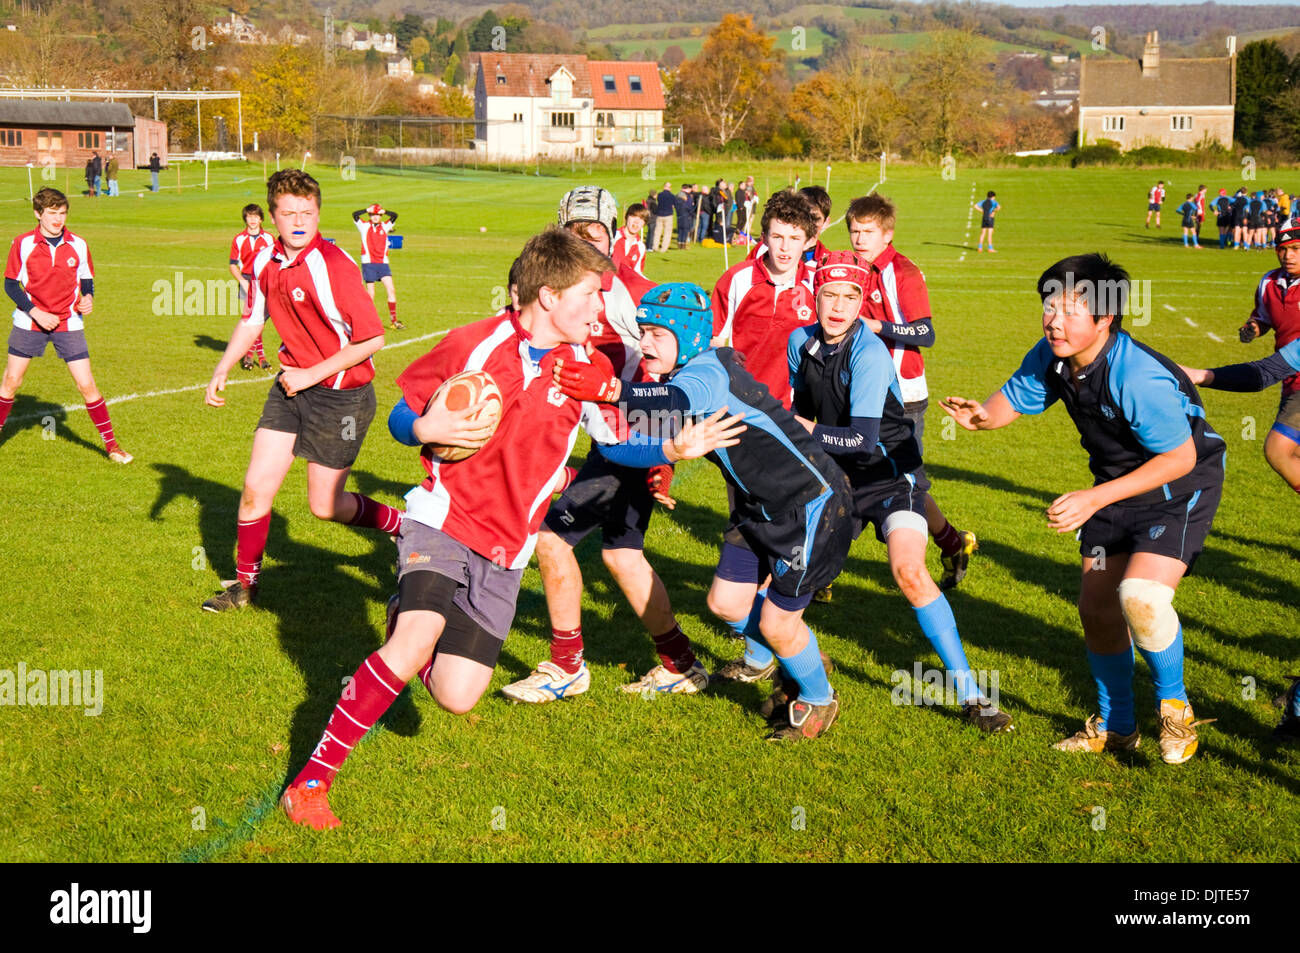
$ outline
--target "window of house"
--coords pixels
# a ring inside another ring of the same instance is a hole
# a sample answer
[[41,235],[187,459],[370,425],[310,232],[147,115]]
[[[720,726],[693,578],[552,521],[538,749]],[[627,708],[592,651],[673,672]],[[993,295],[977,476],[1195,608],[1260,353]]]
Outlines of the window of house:
[[604,91],[608,93],[612,93],[616,92],[616,82],[614,76],[606,74],[602,76],[604,87]]
[[1108,115],[1103,117],[1103,131],[1108,132],[1120,132],[1124,131],[1125,125],[1125,117],[1122,115]]
[[1170,117],[1172,131],[1190,131],[1192,128],[1192,121],[1193,117],[1190,115],[1175,115]]
[[628,79],[631,92],[636,93],[642,92],[642,86],[641,77],[638,75],[631,75]]
[[552,84],[552,99],[558,105],[569,105],[572,90],[572,82],[566,75],[557,76]]
[[20,130],[9,129],[0,131],[0,145],[15,146],[22,146],[22,134]]
[[507,81],[506,77],[501,74],[496,74],[496,81],[497,85],[506,85]]
[[572,129],[575,125],[575,114],[572,112],[553,112],[551,115],[551,126],[555,128],[565,128]]
[[523,113],[513,113],[513,121],[516,123],[523,123]]

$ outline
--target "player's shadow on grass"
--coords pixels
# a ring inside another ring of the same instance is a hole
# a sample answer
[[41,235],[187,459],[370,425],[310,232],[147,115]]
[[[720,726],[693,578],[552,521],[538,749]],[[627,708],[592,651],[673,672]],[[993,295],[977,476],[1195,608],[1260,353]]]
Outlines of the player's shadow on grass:
[[990,489],[1030,497],[1035,503],[1039,503],[1044,511],[1060,493],[1049,490],[1032,487],[1017,483],[1001,475],[925,462],[926,474],[934,484],[931,491],[942,506],[943,486],[944,482],[962,482],[981,486]]
[[930,246],[955,248],[967,251],[971,250],[969,244],[964,243],[946,242],[924,241],[919,244]]
[[[61,405],[20,392],[15,397],[15,402],[5,426],[0,431],[0,447],[20,432],[30,428],[41,430],[51,427],[52,441],[66,441],[91,451],[103,458],[108,458],[102,441],[93,441],[83,438],[68,425],[68,411]],[[94,426],[87,416],[85,424],[93,430]]]
[[[266,553],[276,564],[263,570],[255,611],[275,614],[282,649],[302,674],[306,694],[295,711],[290,731],[289,778],[307,762],[343,689],[343,681],[381,643],[382,633],[371,620],[366,606],[376,602],[382,605],[393,590],[395,551],[389,538],[375,531],[355,530],[373,544],[370,552],[353,557],[290,538],[285,517],[273,512]],[[159,520],[172,500],[189,498],[198,504],[198,527],[201,543],[217,579],[233,578],[239,489],[199,477],[176,465],[159,463],[152,466],[160,474],[158,494],[150,510],[150,519]],[[416,734],[421,720],[407,687],[379,723],[403,737]],[[284,492],[301,492],[301,476],[296,487],[292,471]]]
[[1221,531],[1216,528],[1211,532],[1210,542],[1217,538],[1242,545],[1269,549],[1284,557],[1300,562],[1300,547],[1290,547],[1283,544],[1260,541]]
[[207,334],[194,334],[194,346],[225,353],[228,341],[216,338]]

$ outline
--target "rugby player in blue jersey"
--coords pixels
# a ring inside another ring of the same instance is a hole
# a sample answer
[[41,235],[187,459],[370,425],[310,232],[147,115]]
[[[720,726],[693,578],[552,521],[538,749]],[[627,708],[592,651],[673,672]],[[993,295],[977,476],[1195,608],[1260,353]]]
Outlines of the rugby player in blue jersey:
[[1038,414],[1060,399],[1079,431],[1095,481],[1094,486],[1060,495],[1047,507],[1048,526],[1060,533],[1079,531],[1082,577],[1078,604],[1090,666],[1098,690],[1098,713],[1088,718],[1084,729],[1054,746],[1065,751],[1133,750],[1140,742],[1133,701],[1134,643],[1148,664],[1156,690],[1161,758],[1179,764],[1193,757],[1199,740],[1183,680],[1183,633],[1172,603],[1177,585],[1201,551],[1221,497],[1225,443],[1208,425],[1196,387],[1175,363],[1130,337],[1120,327],[1130,285],[1127,272],[1101,254],[1065,258],[1047,269],[1038,280],[1044,335],[1006,384],[983,403],[953,395],[942,402],[947,413],[969,431],[1005,427],[1022,414]]

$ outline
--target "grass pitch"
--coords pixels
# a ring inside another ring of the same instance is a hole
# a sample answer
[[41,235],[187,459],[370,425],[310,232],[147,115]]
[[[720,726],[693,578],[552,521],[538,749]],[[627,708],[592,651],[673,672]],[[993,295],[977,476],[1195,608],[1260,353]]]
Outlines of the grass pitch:
[[[195,167],[164,173],[164,193],[142,193],[148,174],[124,172],[120,199],[72,197],[70,227],[88,239],[96,265],[96,312],[86,321],[93,366],[133,465],[111,465],[60,360],[35,361],[0,441],[1,669],[102,671],[102,714],[48,705],[0,706],[0,854],[11,860],[1183,860],[1296,860],[1300,755],[1267,740],[1279,714],[1268,702],[1297,668],[1300,506],[1261,458],[1278,395],[1205,392],[1209,419],[1229,443],[1228,482],[1208,548],[1175,600],[1186,632],[1188,688],[1198,717],[1213,719],[1192,762],[1173,768],[1159,761],[1150,680],[1141,662],[1135,684],[1144,743],[1133,756],[1067,757],[1049,745],[1079,728],[1095,702],[1076,612],[1077,542],[1048,531],[1043,510],[1056,495],[1091,483],[1074,428],[1059,408],[996,433],[966,434],[931,407],[925,445],[936,498],[954,522],[981,539],[968,579],[950,597],[973,668],[997,672],[1002,706],[1017,719],[1014,735],[988,738],[959,722],[954,708],[892,704],[897,671],[939,667],[870,534],[856,543],[831,605],[813,605],[807,617],[836,663],[842,718],[820,742],[780,747],[764,743],[755,687],[647,702],[617,690],[655,663],[651,644],[601,566],[596,539],[580,548],[592,691],[574,701],[537,708],[510,705],[496,691],[546,656],[547,623],[538,574],[530,568],[493,686],[469,717],[448,716],[414,684],[348,761],[331,800],[345,827],[323,835],[291,827],[275,805],[284,781],[306,760],[348,675],[380,642],[384,600],[393,588],[394,549],[388,538],[312,519],[298,463],[276,502],[258,609],[213,617],[198,607],[232,573],[236,502],[269,374],[233,371],[224,410],[205,408],[201,392],[236,319],[218,300],[188,309],[165,289],[227,278],[227,252],[243,203],[265,200],[260,167],[213,167],[207,192]],[[927,358],[932,395],[985,396],[1001,385],[1039,335],[1034,278],[1062,255],[1104,249],[1146,284],[1144,323],[1125,321],[1136,336],[1185,363],[1207,366],[1269,354],[1269,340],[1243,347],[1234,337],[1272,252],[1184,251],[1172,210],[1159,231],[1142,229],[1146,190],[1156,177],[1171,181],[1169,211],[1200,181],[1232,187],[1227,173],[959,169],[952,180],[934,170],[898,169],[881,188],[902,210],[895,243],[927,273],[939,341]],[[356,255],[350,211],[376,200],[399,211],[405,244],[392,258],[405,330],[376,357],[380,412],[354,470],[354,487],[393,504],[423,475],[414,452],[391,441],[383,424],[397,374],[448,329],[492,312],[512,258],[574,183],[604,184],[627,206],[668,179],[704,182],[753,172],[764,195],[807,165],[662,165],[654,181],[600,167],[561,178],[449,169],[400,176],[312,166],[325,188],[322,230]],[[679,508],[654,516],[647,552],[667,582],[682,624],[710,669],[738,653],[703,604],[725,518],[723,481],[708,462],[683,465],[673,486]],[[723,269],[721,249],[649,255],[651,277],[712,285]],[[0,170],[0,217],[11,236],[33,227],[23,170]],[[997,254],[976,254],[972,199],[998,191]],[[835,215],[877,179],[875,165],[832,170]],[[848,247],[840,223],[826,234],[830,247]],[[1261,173],[1261,185],[1296,183]]]

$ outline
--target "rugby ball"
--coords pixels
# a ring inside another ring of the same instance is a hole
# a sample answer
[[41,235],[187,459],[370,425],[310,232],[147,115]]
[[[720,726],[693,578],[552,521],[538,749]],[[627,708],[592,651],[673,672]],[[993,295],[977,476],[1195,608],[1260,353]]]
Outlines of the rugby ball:
[[[430,406],[440,406],[452,411],[461,411],[483,400],[489,401],[472,419],[477,422],[487,422],[494,433],[502,415],[503,403],[501,394],[491,375],[484,371],[466,371],[452,376],[443,382],[434,396]],[[443,461],[454,462],[468,458],[478,451],[473,449],[440,444],[431,444],[430,448],[433,454]]]

